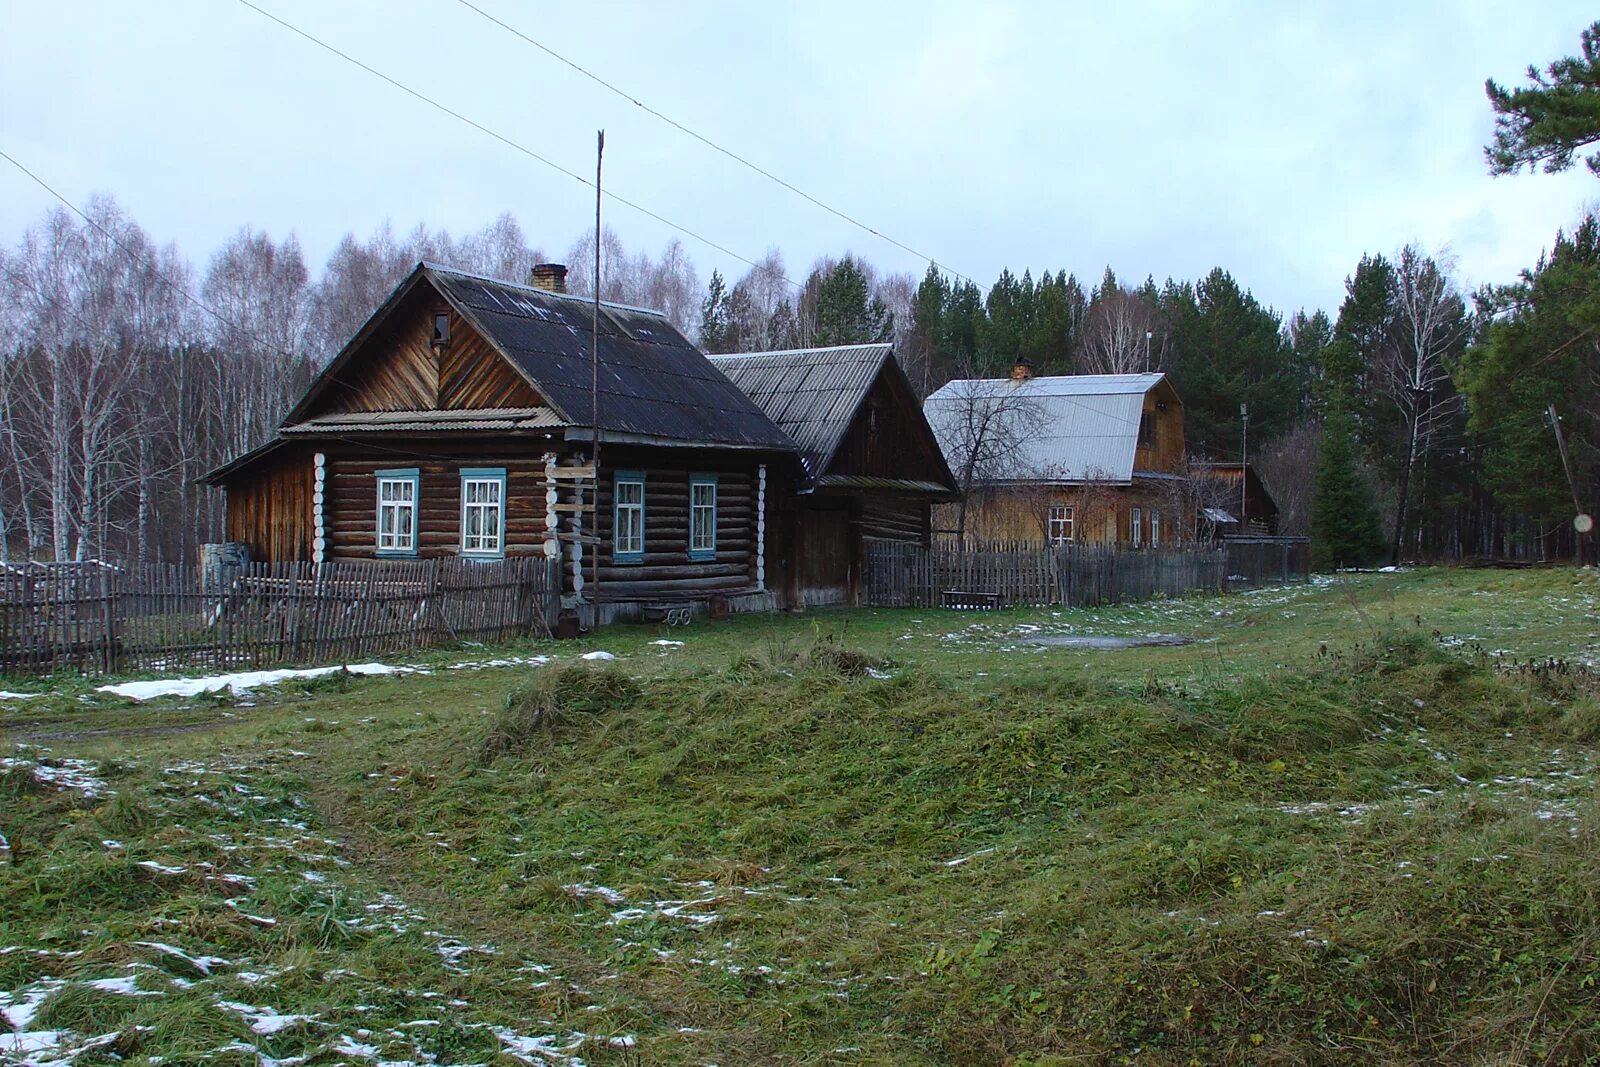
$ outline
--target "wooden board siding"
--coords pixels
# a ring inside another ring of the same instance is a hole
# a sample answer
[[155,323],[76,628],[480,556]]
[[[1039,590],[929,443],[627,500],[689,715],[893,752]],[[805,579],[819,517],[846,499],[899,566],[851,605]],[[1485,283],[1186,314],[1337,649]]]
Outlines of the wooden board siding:
[[252,477],[227,486],[225,533],[226,540],[249,544],[252,560],[266,562],[309,560],[311,551],[313,475],[310,452],[290,449],[262,463]]
[[[535,389],[429,285],[421,285],[368,337],[306,417],[333,412],[423,410],[440,408],[529,407],[543,404]],[[450,342],[438,356],[431,345],[434,314],[441,311],[450,314]]]
[[543,554],[545,534],[544,444],[530,442],[513,452],[510,447],[452,451],[450,460],[390,453],[353,455],[329,452],[326,515],[331,559],[376,559],[376,470],[415,467],[419,469],[418,520],[418,556],[424,558],[460,555],[461,537],[461,469],[466,468],[506,468],[505,555],[510,556]]
[[[974,495],[969,502],[966,520],[967,537],[982,540],[1042,542],[1047,537],[1046,510],[1052,505],[1068,505],[1074,508],[1074,539],[1083,543],[1131,543],[1131,509],[1139,506],[1144,527],[1142,542],[1148,544],[1149,514],[1153,508],[1161,514],[1161,542],[1168,545],[1192,538],[1193,518],[1168,489],[1143,481],[1130,486],[1096,487],[1087,493],[1075,487],[1040,488],[1019,493],[999,491]],[[932,525],[941,535],[954,535],[959,521],[959,503],[936,505]]]
[[1183,404],[1169,381],[1164,379],[1144,396],[1144,418],[1150,421],[1154,438],[1153,447],[1135,447],[1134,470],[1165,472],[1179,472],[1183,467],[1185,451]]
[[[737,594],[756,590],[754,533],[756,524],[755,460],[745,464],[724,455],[658,450],[644,451],[619,449],[602,451],[603,469],[599,490],[599,564],[602,601],[704,598],[714,593]],[[643,560],[639,563],[613,563],[613,521],[614,481],[617,470],[642,472],[645,477],[645,528]],[[717,474],[717,549],[714,559],[692,560],[688,556],[689,479],[694,474]]]
[[[543,401],[532,387],[494,348],[489,342],[454,311],[450,309],[451,323],[450,344],[444,351],[439,364],[437,407],[447,409],[529,407],[541,405]],[[425,320],[431,323],[431,314]]]
[[862,500],[860,526],[862,536],[873,539],[912,542],[925,545],[929,544],[931,505],[924,499],[879,496],[866,498]]
[[864,399],[825,473],[862,475],[919,480],[942,483],[947,477],[937,442],[922,413],[920,404],[900,373],[886,366]]

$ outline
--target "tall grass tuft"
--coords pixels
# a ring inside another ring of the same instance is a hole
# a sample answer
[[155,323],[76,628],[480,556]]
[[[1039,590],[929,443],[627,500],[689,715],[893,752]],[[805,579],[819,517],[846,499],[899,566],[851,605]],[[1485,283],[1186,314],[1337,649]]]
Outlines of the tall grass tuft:
[[617,667],[565,664],[535,673],[532,678],[508,692],[503,707],[481,746],[480,756],[483,763],[490,763],[502,756],[524,752],[565,725],[628,707],[640,699],[643,691],[633,678]]

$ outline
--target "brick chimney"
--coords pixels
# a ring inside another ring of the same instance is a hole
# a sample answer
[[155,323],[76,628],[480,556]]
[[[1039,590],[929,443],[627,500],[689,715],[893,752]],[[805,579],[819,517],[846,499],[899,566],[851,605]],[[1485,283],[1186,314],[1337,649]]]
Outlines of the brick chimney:
[[1020,357],[1014,362],[1009,378],[1014,382],[1024,382],[1031,379],[1034,375],[1034,364],[1026,357]]
[[530,276],[530,283],[532,287],[558,293],[567,293],[566,279],[568,271],[566,265],[554,263],[541,263],[533,266]]

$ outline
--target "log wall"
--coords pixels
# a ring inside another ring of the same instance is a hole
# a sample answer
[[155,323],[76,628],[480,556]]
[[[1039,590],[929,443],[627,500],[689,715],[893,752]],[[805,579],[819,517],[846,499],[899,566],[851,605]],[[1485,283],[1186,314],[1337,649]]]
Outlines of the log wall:
[[420,477],[418,500],[418,557],[435,558],[459,555],[461,540],[461,469],[466,468],[505,468],[507,476],[505,510],[505,556],[542,555],[546,533],[544,459],[545,446],[531,442],[524,449],[465,452],[446,460],[389,453],[351,456],[329,451],[327,500],[324,521],[329,535],[329,554],[333,559],[376,559],[376,471],[416,466]]
[[[732,461],[726,456],[686,450],[680,453],[669,450],[634,451],[621,448],[602,451],[603,468],[599,488],[599,570],[602,600],[702,599],[714,593],[730,595],[755,591],[756,461]],[[643,560],[639,563],[618,563],[613,560],[613,515],[615,475],[618,470],[639,472],[645,475],[645,528]],[[694,474],[717,474],[717,549],[714,559],[689,560],[689,483]]]

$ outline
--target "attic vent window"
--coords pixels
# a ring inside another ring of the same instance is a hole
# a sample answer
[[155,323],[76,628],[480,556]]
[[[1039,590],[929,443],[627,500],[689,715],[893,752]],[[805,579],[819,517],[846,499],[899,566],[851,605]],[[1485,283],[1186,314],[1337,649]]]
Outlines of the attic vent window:
[[448,312],[437,312],[434,316],[431,343],[434,348],[441,348],[448,345],[450,338],[450,318]]

